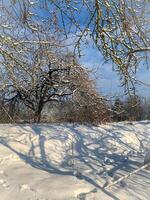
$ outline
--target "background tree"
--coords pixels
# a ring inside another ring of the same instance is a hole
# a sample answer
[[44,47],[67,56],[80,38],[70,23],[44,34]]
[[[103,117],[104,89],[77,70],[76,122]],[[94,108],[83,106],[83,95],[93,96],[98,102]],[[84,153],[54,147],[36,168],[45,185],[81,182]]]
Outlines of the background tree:
[[146,119],[148,119],[148,108],[147,110],[149,104],[148,101],[144,102],[141,100],[143,99],[136,95],[132,96],[130,96],[127,98],[123,100],[121,100],[118,98],[116,99],[112,108],[113,112],[113,120],[118,121],[125,121],[123,120],[132,121],[138,121]]
[[143,113],[143,109],[140,97],[136,95],[135,96],[131,96],[127,99],[125,103],[125,107],[127,114],[127,119],[131,121],[138,121],[142,120]]
[[145,120],[150,120],[150,99],[146,98],[142,98],[142,104],[143,112],[142,119]]
[[76,74],[74,73],[72,77],[72,81],[76,87],[76,92],[75,90],[72,100],[71,98],[69,102],[65,102],[68,107],[67,117],[68,121],[74,122],[85,123],[91,123],[96,124],[101,123],[106,121],[110,121],[110,117],[109,106],[105,99],[97,91],[94,82],[89,77],[89,73],[84,68],[80,68]]
[[118,98],[117,98],[114,103],[112,110],[113,110],[113,120],[118,121],[124,121],[125,119],[125,115],[126,113],[124,105],[124,102],[122,101]]

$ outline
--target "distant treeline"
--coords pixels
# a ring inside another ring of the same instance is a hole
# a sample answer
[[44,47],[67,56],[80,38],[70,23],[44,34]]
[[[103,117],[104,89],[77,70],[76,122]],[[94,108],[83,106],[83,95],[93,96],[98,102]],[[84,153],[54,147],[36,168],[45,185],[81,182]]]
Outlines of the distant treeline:
[[126,100],[121,100],[120,98],[116,98],[114,102],[111,106],[112,110],[112,121],[123,121],[127,120],[132,121],[149,120],[150,120],[150,99],[142,97],[135,95],[136,96],[131,96],[125,99]]
[[[41,114],[41,118],[40,122],[49,123],[61,123],[65,122],[74,123],[74,122],[81,123],[85,123],[98,124],[107,122],[130,121],[150,120],[150,99],[142,98],[138,96],[132,96],[125,99],[127,100],[121,100],[120,98],[116,98],[112,103],[107,103],[101,99],[96,96],[92,100],[88,94],[82,94],[82,99],[80,96],[80,103],[71,98],[65,99],[60,102],[51,102],[46,105]],[[0,123],[14,123],[12,122],[21,123],[31,123],[35,122],[34,119],[34,112],[30,109],[22,104],[18,102],[15,106],[12,104],[4,104],[1,100],[0,107]]]

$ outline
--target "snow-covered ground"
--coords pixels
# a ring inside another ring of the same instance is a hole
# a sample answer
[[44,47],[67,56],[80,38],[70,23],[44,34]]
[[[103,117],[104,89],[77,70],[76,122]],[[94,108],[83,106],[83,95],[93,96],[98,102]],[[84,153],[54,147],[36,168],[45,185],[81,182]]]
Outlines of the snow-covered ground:
[[126,122],[101,125],[99,127],[74,124],[61,124],[49,125],[45,124],[33,125],[24,124],[16,125],[0,125],[0,200],[78,200],[107,200],[111,199],[130,200],[149,200],[150,194],[150,172],[146,170],[142,170],[124,181],[106,190],[105,186],[120,177],[143,165],[144,155],[150,148],[150,122],[146,121],[130,123]]

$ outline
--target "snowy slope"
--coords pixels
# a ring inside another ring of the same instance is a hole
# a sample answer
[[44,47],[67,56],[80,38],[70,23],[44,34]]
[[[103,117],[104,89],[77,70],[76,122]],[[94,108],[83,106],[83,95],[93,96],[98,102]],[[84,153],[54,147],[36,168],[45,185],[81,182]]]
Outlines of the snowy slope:
[[143,170],[132,176],[127,180],[107,190],[103,189],[105,185],[113,181],[137,168],[143,164],[144,156],[146,152],[150,149],[150,122],[146,121],[130,123],[126,122],[101,125],[99,127],[74,124],[57,124],[21,125],[0,125],[0,200],[73,200],[77,199],[98,200],[112,199],[131,200],[148,200],[150,195],[150,174],[148,170]]

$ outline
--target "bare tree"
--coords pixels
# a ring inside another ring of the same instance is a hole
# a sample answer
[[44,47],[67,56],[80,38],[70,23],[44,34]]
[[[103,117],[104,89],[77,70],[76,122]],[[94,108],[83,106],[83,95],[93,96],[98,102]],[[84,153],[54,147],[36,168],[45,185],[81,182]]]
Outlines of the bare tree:
[[[134,84],[139,82],[136,79],[136,71],[141,64],[145,64],[148,68],[149,63],[150,41],[150,34],[149,14],[150,4],[149,0],[134,1],[132,0],[84,0],[79,1],[71,0],[72,1],[60,0],[49,0],[39,1],[17,0],[15,1],[7,1],[10,10],[3,1],[2,8],[4,15],[1,25],[3,29],[10,28],[16,33],[17,29],[14,30],[14,23],[10,24],[17,16],[19,20],[16,21],[17,27],[21,25],[25,29],[33,33],[39,30],[42,24],[46,24],[52,32],[56,34],[56,32],[63,33],[67,37],[74,35],[76,39],[75,42],[75,50],[78,50],[80,56],[82,42],[91,37],[95,45],[102,53],[106,60],[110,60],[116,65],[115,69],[123,78],[123,85],[125,85],[128,92],[134,88]],[[36,12],[37,7],[43,14],[43,16]],[[14,11],[12,13],[8,10]],[[7,38],[2,38],[6,40]]]
[[[76,69],[81,67],[72,60],[69,56],[69,60],[65,54],[59,52],[59,54],[55,51],[53,52],[48,46],[44,44],[44,45],[36,46],[34,50],[28,46],[27,53],[24,49],[22,56],[27,57],[28,60],[30,60],[30,63],[20,60],[21,65],[18,65],[18,58],[12,60],[9,56],[5,55],[3,58],[4,60],[3,65],[5,68],[5,77],[7,77],[3,83],[2,91],[5,102],[9,103],[10,105],[11,116],[13,117],[13,109],[15,109],[15,104],[19,101],[21,101],[29,108],[35,113],[34,120],[36,122],[40,122],[41,117],[41,113],[46,103],[53,101],[59,101],[66,96],[70,96],[74,94],[73,93],[76,87],[71,80],[71,76],[76,73]],[[13,59],[16,56],[14,51]],[[21,69],[20,66],[24,66]]]
[[[59,66],[59,70],[57,70],[57,74],[62,82],[62,77],[67,80],[65,74],[70,72],[70,68],[76,64],[76,60],[69,62],[66,69],[66,63],[64,53],[66,50],[64,39],[70,37],[75,37],[75,50],[80,56],[83,42],[88,41],[90,36],[95,45],[102,53],[106,61],[111,60],[114,64],[114,68],[121,76],[122,83],[129,94],[133,90],[136,83],[143,83],[136,79],[136,72],[141,64],[148,67],[149,63],[150,43],[150,37],[149,10],[150,2],[147,0],[137,1],[127,0],[129,1],[122,0],[118,1],[114,0],[91,0],[73,1],[47,0],[41,1],[17,0],[13,1],[9,0],[7,2],[3,0],[1,6],[0,41],[1,45],[0,50],[1,55],[0,59],[1,65],[0,82],[1,90],[12,95],[8,97],[13,100],[10,108],[13,116],[13,109],[17,98],[22,98],[27,105],[31,107],[32,102],[31,95],[36,96],[40,95],[41,85],[44,84],[44,88],[47,88],[47,83],[50,87],[49,79],[46,83],[44,76],[48,76],[49,71],[47,66]],[[74,94],[80,96],[80,104],[83,99],[88,99],[85,92],[77,92]],[[45,102],[50,95],[43,97]],[[53,98],[60,95],[56,94],[56,89]],[[20,95],[18,91],[22,91],[22,96]],[[47,89],[48,94],[52,93]],[[68,89],[66,93],[71,93]],[[9,99],[6,94],[5,98]]]
[[[37,1],[21,0],[9,1],[6,3],[4,0],[1,7],[2,11],[1,26],[2,33],[1,38],[2,44],[10,42],[16,45],[21,42],[26,43],[36,43],[36,37],[43,24],[47,27],[46,31],[50,31],[52,33],[67,37],[75,37],[75,52],[77,49],[80,56],[81,50],[81,44],[91,37],[95,45],[102,53],[106,61],[111,60],[114,65],[114,69],[119,73],[122,78],[122,83],[129,94],[131,89],[134,90],[134,85],[138,83],[142,84],[136,77],[136,73],[139,66],[144,64],[147,68],[149,66],[150,40],[150,12],[149,14],[150,4],[149,0],[134,1],[132,0],[85,0],[78,1],[74,0],[65,1],[67,0],[57,0],[55,1],[51,0]],[[2,54],[8,54],[5,48],[1,49]],[[48,37],[41,42],[49,43]],[[20,25],[22,28],[21,35],[19,30]],[[18,37],[13,37],[12,33],[13,33]],[[143,83],[144,84],[148,85],[148,83]],[[39,12],[36,12],[38,8]]]
[[[150,15],[149,11],[150,7],[150,2],[147,0],[138,1],[138,0],[133,1],[131,0],[118,0],[120,1],[112,0],[98,0],[90,1],[92,0],[80,1],[63,1],[63,4],[59,4],[59,0],[55,1],[49,1],[56,7],[57,13],[60,12],[62,21],[64,25],[65,33],[68,33],[74,30],[67,27],[68,20],[72,26],[76,27],[75,32],[77,35],[77,39],[75,45],[75,49],[77,49],[80,56],[80,50],[81,44],[89,35],[93,40],[93,41],[96,46],[101,52],[106,60],[111,60],[115,64],[114,68],[123,78],[122,84],[126,87],[126,91],[130,93],[130,89],[134,89],[134,84],[139,83],[136,79],[136,72],[139,66],[144,63],[147,68],[149,66],[150,44]],[[82,16],[85,21],[81,20]]]
[[89,72],[83,68],[77,68],[79,69],[75,71],[78,73],[73,73],[71,78],[74,85],[75,85],[76,89],[74,93],[73,97],[70,101],[66,102],[68,107],[68,109],[70,112],[68,117],[71,118],[68,120],[72,122],[87,123],[91,123],[96,124],[111,120],[110,119],[109,106],[105,99],[96,89],[95,83],[94,81],[90,79]]
[[[1,42],[1,63],[2,67],[1,76],[1,91],[3,95],[3,99],[9,104],[9,113],[13,119],[14,115],[14,112],[16,105],[20,101],[34,112],[34,121],[40,121],[42,111],[45,105],[46,104],[51,101],[59,101],[64,98],[73,96],[75,102],[80,104],[80,109],[87,106],[90,107],[87,103],[92,104],[92,100],[95,94],[95,88],[89,79],[89,75],[84,68],[77,63],[75,56],[69,53],[64,42],[60,40],[59,35],[60,31],[57,30],[56,35],[51,34],[47,25],[43,21],[37,22],[35,18],[30,17],[31,7],[32,7],[29,1],[15,1],[14,3],[10,2],[9,9],[7,8],[8,4],[2,3],[2,15],[2,28],[1,30],[2,34],[0,38]],[[53,24],[53,27],[57,25],[54,20]],[[91,101],[86,101],[86,106],[85,103],[86,98]],[[17,12],[16,8],[19,8]]]

